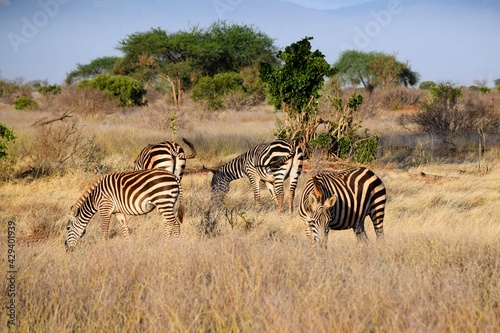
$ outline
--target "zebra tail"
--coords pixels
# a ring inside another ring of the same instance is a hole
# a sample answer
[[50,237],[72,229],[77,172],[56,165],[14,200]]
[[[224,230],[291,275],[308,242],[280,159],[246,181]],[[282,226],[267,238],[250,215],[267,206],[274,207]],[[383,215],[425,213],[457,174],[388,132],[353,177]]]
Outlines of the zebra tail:
[[194,146],[191,142],[184,138],[182,138],[182,140],[185,144],[189,146],[190,150],[192,151],[190,155],[186,155],[186,159],[191,159],[195,157],[197,153],[197,152]]

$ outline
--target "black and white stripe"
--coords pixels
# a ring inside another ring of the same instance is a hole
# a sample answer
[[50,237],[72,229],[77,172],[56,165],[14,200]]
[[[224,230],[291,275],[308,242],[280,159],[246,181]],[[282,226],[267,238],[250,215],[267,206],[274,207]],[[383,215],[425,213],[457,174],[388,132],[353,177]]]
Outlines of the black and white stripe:
[[336,230],[353,229],[359,240],[367,238],[364,227],[365,216],[370,216],[374,226],[377,237],[383,236],[383,223],[385,212],[386,190],[380,178],[375,175],[370,169],[359,167],[333,173],[320,173],[308,180],[303,191],[300,202],[299,213],[306,225],[306,234],[314,243],[318,242],[326,247],[329,230]]
[[129,233],[126,219],[126,215],[139,215],[148,214],[156,207],[163,218],[166,238],[173,236],[178,237],[180,233],[180,224],[182,223],[185,211],[181,186],[177,177],[171,173],[162,169],[145,170],[111,173],[103,176],[95,183],[87,188],[81,196],[71,208],[71,212],[67,225],[67,233],[65,244],[67,249],[74,248],[78,240],[84,235],[87,225],[92,217],[99,211],[102,221],[102,239],[107,240],[111,215],[114,214],[120,222],[123,230],[124,237],[129,240]]
[[289,212],[293,211],[293,202],[298,179],[302,171],[303,159],[303,154],[301,148],[297,146],[290,140],[276,139],[275,141],[258,145],[218,168],[212,169],[213,177],[211,182],[212,200],[221,201],[225,196],[229,190],[229,185],[231,181],[245,177],[249,178],[253,191],[257,209],[261,208],[260,195],[260,181],[264,182],[266,186],[269,190],[277,208],[280,212],[283,210],[284,192],[283,182],[290,177],[289,195],[288,200]]
[[196,155],[196,150],[193,144],[183,137],[183,142],[188,145],[192,152],[188,155],[186,155],[184,150],[178,143],[171,141],[166,141],[154,144],[151,144],[141,150],[135,161],[135,170],[141,170],[157,168],[161,168],[171,172],[181,180],[182,180],[183,175],[186,164],[186,159],[193,159]]

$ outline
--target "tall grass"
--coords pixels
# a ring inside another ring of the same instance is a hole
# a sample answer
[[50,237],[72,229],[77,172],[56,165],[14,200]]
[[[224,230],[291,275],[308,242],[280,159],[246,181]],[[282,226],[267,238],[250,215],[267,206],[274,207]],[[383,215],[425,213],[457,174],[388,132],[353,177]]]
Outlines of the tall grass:
[[[147,113],[115,114],[100,121],[87,121],[86,126],[94,132],[98,141],[106,143],[110,170],[132,168],[133,158],[145,144],[166,138],[185,137],[193,141],[199,152],[197,159],[189,160],[183,182],[187,212],[180,239],[164,241],[161,218],[156,210],[145,216],[129,217],[131,242],[124,240],[117,222],[112,220],[110,241],[102,243],[99,217],[95,215],[74,252],[67,254],[63,247],[68,210],[87,185],[98,178],[98,174],[74,170],[64,175],[29,181],[18,179],[0,184],[0,243],[6,245],[6,220],[16,221],[16,251],[17,325],[20,332],[143,332],[434,332],[495,332],[500,326],[500,224],[497,218],[500,214],[500,171],[498,159],[489,159],[489,172],[480,172],[475,161],[415,164],[402,170],[390,163],[370,165],[385,183],[388,193],[384,241],[377,241],[370,221],[365,222],[369,243],[358,243],[352,231],[331,231],[327,250],[312,250],[299,215],[277,214],[266,189],[262,191],[262,211],[256,211],[248,180],[233,181],[224,207],[216,217],[220,233],[212,237],[204,236],[199,227],[209,207],[211,173],[197,171],[202,166],[223,163],[257,143],[272,137],[274,116],[257,111],[254,118],[251,113],[231,113],[193,118],[175,134],[148,129]],[[304,174],[299,181],[298,198],[307,179],[318,167],[306,161]],[[22,120],[8,112],[3,114],[9,126],[23,129]],[[2,245],[1,268],[7,272],[6,248]],[[2,310],[0,329],[6,331],[6,319]],[[372,129],[385,128],[382,116]],[[6,290],[8,281],[0,278],[0,290]],[[23,141],[30,138],[20,129]],[[321,166],[332,167],[327,160]]]

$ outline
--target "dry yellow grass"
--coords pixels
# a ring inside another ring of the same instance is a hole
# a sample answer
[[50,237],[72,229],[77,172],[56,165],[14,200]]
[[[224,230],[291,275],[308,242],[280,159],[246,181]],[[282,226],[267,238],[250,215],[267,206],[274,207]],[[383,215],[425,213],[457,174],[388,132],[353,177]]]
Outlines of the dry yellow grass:
[[[19,331],[46,332],[357,332],[496,332],[500,326],[500,204],[500,164],[493,158],[488,160],[488,172],[480,171],[476,162],[427,164],[401,171],[390,164],[377,164],[370,166],[385,183],[388,193],[385,226],[385,241],[377,242],[369,218],[366,223],[369,244],[359,244],[352,231],[331,232],[328,249],[312,252],[303,229],[303,223],[297,215],[276,214],[267,191],[262,192],[263,210],[256,212],[248,180],[239,180],[232,183],[227,202],[228,210],[216,216],[221,231],[214,237],[202,237],[199,226],[209,205],[210,173],[189,172],[182,178],[188,216],[181,228],[181,239],[165,242],[160,218],[156,210],[146,216],[130,217],[131,242],[125,242],[116,221],[112,223],[111,240],[101,243],[99,218],[95,216],[74,253],[66,254],[63,246],[67,211],[86,186],[99,176],[77,170],[64,176],[30,181],[16,180],[0,184],[0,235],[2,244],[7,243],[7,220],[16,221],[16,312]],[[200,150],[198,159],[188,161],[188,170],[224,162],[256,143],[271,138],[275,115],[255,110],[255,114],[231,112],[188,120],[176,136],[190,138]],[[109,145],[107,161],[111,168],[125,169],[130,166],[136,153],[145,143],[175,137],[157,130],[149,130],[148,110],[124,115],[110,115],[106,119],[87,121],[86,126],[94,132],[99,141]],[[8,109],[0,114],[1,121],[20,131],[24,141],[30,136],[22,134],[39,114],[29,113],[22,119]],[[300,178],[295,207],[307,177],[312,174],[308,171]],[[7,273],[7,248],[3,245],[2,268]],[[2,312],[0,331],[6,331],[7,318]],[[0,290],[7,290],[8,279],[0,279]],[[306,170],[319,167],[306,161]],[[2,307],[10,300],[2,295]]]

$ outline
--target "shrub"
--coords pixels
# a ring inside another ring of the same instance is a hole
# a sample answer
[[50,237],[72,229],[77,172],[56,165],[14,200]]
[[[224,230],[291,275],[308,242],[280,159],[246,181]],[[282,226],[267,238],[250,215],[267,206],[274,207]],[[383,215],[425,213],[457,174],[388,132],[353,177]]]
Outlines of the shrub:
[[7,80],[0,80],[0,101],[9,104],[13,103],[15,99],[19,96],[31,96],[31,86],[22,83],[22,79],[18,79],[13,81]]
[[395,88],[381,92],[382,95],[380,99],[381,103],[381,107],[387,110],[398,110],[402,109],[406,107],[418,105],[421,96],[421,92],[415,89],[401,88]]
[[360,122],[354,120],[354,112],[362,105],[363,101],[362,95],[354,93],[349,98],[345,104],[341,98],[335,98],[331,101],[336,110],[334,119],[327,121],[322,120],[326,125],[326,131],[315,135],[316,136],[309,141],[308,146],[313,150],[332,155],[339,159],[351,160],[360,163],[370,163],[375,160],[378,147],[378,136],[374,136],[370,135],[368,129],[364,130],[363,134],[358,133],[361,128]]
[[16,110],[32,109],[36,109],[38,105],[34,99],[30,97],[26,96],[19,96],[21,97],[17,97],[14,101],[14,106]]
[[46,97],[54,95],[61,93],[61,86],[54,84],[55,85],[39,86],[37,90],[40,94]]
[[418,129],[423,132],[435,134],[442,137],[445,143],[451,144],[455,145],[454,139],[458,137],[463,137],[470,134],[477,133],[482,137],[482,143],[484,148],[486,133],[494,133],[498,131],[500,124],[500,117],[495,108],[495,103],[491,100],[487,100],[484,95],[473,91],[469,92],[464,96],[460,88],[454,86],[449,83],[441,83],[430,89],[432,96],[420,104],[421,112],[402,116],[400,121],[403,126],[411,123],[416,124]]
[[119,103],[116,98],[115,98],[105,91],[98,90],[91,88],[78,88],[75,86],[69,86],[62,89],[61,93],[55,96],[51,106],[54,111],[64,111],[71,110],[76,114],[87,117],[103,116],[110,113],[118,107]]
[[140,82],[130,77],[121,75],[100,75],[90,80],[83,80],[78,83],[78,87],[83,89],[87,88],[91,88],[109,92],[114,97],[118,100],[121,106],[142,106],[146,104],[144,97],[146,95],[146,91],[143,87]]
[[13,130],[8,128],[5,124],[1,123],[0,124],[0,159],[5,159],[8,155],[8,143],[15,140],[16,138]]
[[242,91],[243,79],[238,73],[232,72],[215,74],[213,77],[202,77],[193,88],[192,95],[193,100],[197,102],[205,102],[209,110],[215,110],[222,109],[224,105],[223,97],[230,92]]
[[90,135],[76,125],[76,123],[63,123],[59,124],[51,123],[50,125],[38,126],[33,140],[30,145],[23,147],[29,164],[28,169],[24,174],[35,178],[56,174],[63,175],[68,169],[81,168],[85,170],[91,170],[102,158],[102,150],[96,145],[94,137]]

